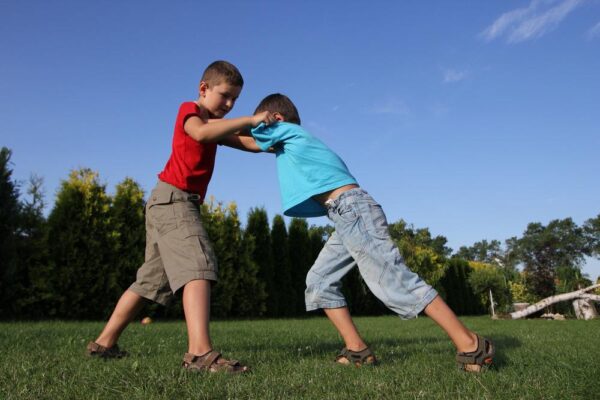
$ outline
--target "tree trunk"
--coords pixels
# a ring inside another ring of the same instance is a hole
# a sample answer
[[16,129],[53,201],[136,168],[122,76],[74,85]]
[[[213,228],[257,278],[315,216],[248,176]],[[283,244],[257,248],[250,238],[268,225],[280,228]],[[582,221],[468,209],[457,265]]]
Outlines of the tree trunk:
[[575,313],[578,319],[590,320],[598,317],[598,314],[594,305],[591,299],[578,298],[573,301],[573,305]]
[[596,296],[585,293],[586,292],[594,289],[600,287],[600,283],[589,287],[572,292],[558,295],[551,296],[520,311],[514,312],[510,314],[512,319],[518,319],[526,316],[536,312],[550,305],[558,302],[580,298],[584,298],[593,299],[589,296]]

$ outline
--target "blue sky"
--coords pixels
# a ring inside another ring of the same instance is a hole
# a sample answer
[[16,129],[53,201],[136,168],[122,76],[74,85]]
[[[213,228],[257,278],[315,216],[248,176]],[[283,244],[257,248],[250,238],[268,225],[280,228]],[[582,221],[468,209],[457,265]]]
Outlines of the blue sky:
[[[250,114],[260,99],[271,92],[284,92],[297,103],[304,125],[342,156],[362,186],[382,204],[390,222],[402,218],[418,227],[428,227],[434,235],[444,235],[453,249],[479,241],[520,236],[528,223],[570,217],[579,224],[600,213],[600,94],[600,2],[596,0],[365,2],[309,1],[300,2],[100,1],[4,1],[0,3],[0,144],[13,149],[14,177],[25,182],[32,172],[44,178],[48,203],[52,204],[58,186],[73,168],[88,167],[99,172],[110,193],[126,176],[136,179],[148,193],[168,158],[175,115],[180,102],[196,99],[199,77],[207,64],[221,58],[237,64],[247,83],[230,117]],[[250,207],[265,206],[271,218],[281,212],[274,157],[220,148],[209,192],[220,202],[236,201],[243,221]],[[583,269],[594,278],[600,275],[600,262],[592,261]],[[323,225],[325,218],[308,221]]]

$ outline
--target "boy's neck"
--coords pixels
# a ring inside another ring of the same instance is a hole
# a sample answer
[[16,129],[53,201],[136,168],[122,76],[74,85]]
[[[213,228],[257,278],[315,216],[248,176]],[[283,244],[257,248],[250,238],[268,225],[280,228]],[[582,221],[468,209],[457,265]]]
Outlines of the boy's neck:
[[203,120],[205,120],[214,119],[214,118],[210,116],[210,114],[207,109],[203,106],[200,99],[197,99],[197,100],[193,102],[196,104],[200,112],[200,115]]

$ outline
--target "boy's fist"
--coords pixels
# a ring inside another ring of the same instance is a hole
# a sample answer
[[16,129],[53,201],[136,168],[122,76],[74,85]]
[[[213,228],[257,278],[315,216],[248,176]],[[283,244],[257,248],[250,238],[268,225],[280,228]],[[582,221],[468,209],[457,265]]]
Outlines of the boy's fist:
[[257,114],[252,117],[252,125],[253,127],[257,127],[260,123],[264,123],[265,125],[269,125],[277,120],[275,119],[274,115],[270,112],[268,111],[264,111]]

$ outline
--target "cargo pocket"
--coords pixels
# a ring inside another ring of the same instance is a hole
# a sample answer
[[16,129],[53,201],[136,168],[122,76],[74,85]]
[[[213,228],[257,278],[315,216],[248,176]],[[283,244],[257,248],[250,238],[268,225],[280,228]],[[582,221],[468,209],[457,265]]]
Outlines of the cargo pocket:
[[186,247],[190,248],[194,255],[198,265],[201,271],[211,271],[216,274],[218,269],[217,266],[216,257],[210,240],[206,231],[199,220],[184,220],[180,222],[180,227]]
[[158,192],[153,192],[147,204],[147,218],[149,218],[152,224],[158,232],[159,236],[163,236],[177,228],[177,224],[173,208],[172,197],[172,191],[160,191]]

